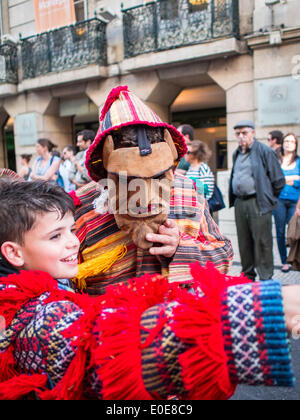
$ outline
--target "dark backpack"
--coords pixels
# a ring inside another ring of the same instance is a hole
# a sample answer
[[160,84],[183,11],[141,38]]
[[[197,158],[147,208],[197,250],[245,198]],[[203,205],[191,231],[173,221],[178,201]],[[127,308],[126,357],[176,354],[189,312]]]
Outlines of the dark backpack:
[[223,196],[220,190],[217,186],[215,183],[213,195],[209,201],[208,202],[211,214],[215,212],[217,212],[224,209],[226,206],[224,201]]

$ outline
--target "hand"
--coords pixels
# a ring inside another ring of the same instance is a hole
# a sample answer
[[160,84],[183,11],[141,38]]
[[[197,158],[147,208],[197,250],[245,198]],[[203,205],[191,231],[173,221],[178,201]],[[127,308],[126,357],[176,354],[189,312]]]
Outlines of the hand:
[[295,337],[296,335],[300,336],[300,286],[297,285],[293,286],[289,286],[283,287],[283,292],[282,290],[285,314],[285,318],[287,327],[290,334],[291,334]]
[[300,177],[298,176],[287,176],[286,179],[286,184],[290,186],[294,186],[294,182],[297,181],[299,181],[300,179]]
[[76,160],[75,165],[77,170],[80,171],[81,170],[81,166],[79,162],[77,161]]
[[149,249],[150,254],[155,255],[163,256],[167,258],[172,258],[175,254],[179,245],[179,241],[180,237],[179,230],[177,223],[173,220],[167,220],[164,225],[160,226],[159,230],[159,234],[147,234],[146,239],[151,242],[156,243],[164,245],[160,247],[153,247]]

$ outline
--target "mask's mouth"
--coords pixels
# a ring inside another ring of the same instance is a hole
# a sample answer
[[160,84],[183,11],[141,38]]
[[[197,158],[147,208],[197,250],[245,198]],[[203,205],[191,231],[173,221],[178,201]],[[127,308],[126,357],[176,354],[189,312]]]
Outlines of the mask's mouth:
[[154,216],[156,216],[161,213],[162,213],[162,205],[160,204],[149,204],[148,207],[143,207],[139,206],[128,209],[128,216],[136,218],[146,218]]

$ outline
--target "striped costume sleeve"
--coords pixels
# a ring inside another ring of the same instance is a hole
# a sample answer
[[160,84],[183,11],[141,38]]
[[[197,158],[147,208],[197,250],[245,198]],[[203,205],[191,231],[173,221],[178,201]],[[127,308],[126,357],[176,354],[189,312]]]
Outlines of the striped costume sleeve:
[[295,385],[291,364],[288,335],[285,321],[282,297],[282,287],[279,281],[271,281],[262,283],[255,283],[228,288],[223,297],[222,320],[222,326],[225,348],[228,358],[228,368],[232,383],[254,385],[279,386],[288,387]]
[[208,262],[212,262],[217,269],[222,273],[227,274],[232,264],[233,258],[233,250],[231,241],[222,235],[217,225],[214,221],[210,214],[207,202],[203,199],[198,205],[200,210],[200,228],[197,239],[185,233],[181,233],[181,235],[178,249],[169,267],[169,278],[170,282],[174,282],[189,283],[192,279],[189,273],[189,265],[197,261],[204,267]]

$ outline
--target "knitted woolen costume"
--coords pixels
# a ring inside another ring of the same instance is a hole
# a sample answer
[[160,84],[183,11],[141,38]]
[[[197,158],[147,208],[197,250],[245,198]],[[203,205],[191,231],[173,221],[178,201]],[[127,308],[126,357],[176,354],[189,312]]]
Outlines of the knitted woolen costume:
[[195,264],[190,270],[194,280],[192,293],[170,284],[160,276],[149,277],[131,281],[128,286],[113,287],[107,290],[106,295],[96,299],[59,289],[58,283],[45,273],[35,272],[23,272],[0,279],[0,314],[6,322],[0,338],[0,399],[19,399],[34,391],[42,399],[122,399],[143,400],[164,399],[173,394],[180,399],[227,399],[231,397],[238,383],[290,386],[294,384],[281,295],[281,285],[275,282],[249,284],[245,278],[227,278],[210,266],[205,269]]

